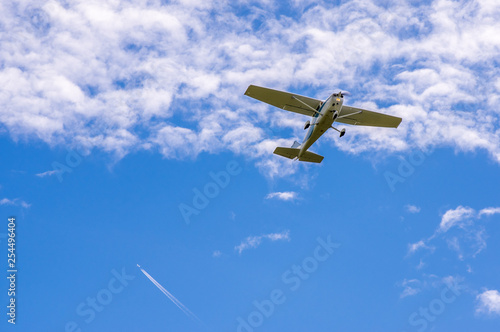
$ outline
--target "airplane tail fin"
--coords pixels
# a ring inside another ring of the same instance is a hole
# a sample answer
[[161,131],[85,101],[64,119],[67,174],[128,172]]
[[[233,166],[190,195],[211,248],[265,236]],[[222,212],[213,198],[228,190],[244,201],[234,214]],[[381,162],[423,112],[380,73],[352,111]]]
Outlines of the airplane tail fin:
[[291,147],[291,148],[295,148],[296,149],[300,147],[301,145],[301,143],[300,143],[296,141],[295,141]]
[[[290,159],[293,159],[297,157],[301,149],[293,148],[277,147],[273,153]],[[324,157],[314,153],[307,151],[300,157],[299,161],[311,162],[316,163],[321,163],[324,158]]]

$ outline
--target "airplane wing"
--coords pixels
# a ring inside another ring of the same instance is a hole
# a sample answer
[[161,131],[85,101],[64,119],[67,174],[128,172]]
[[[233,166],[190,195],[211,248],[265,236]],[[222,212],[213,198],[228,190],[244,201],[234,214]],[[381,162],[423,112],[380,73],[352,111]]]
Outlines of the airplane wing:
[[[295,94],[252,85],[250,85],[246,91],[245,95],[285,110],[305,115],[311,116],[315,114],[315,113],[312,109],[318,109],[318,107],[322,101],[316,99]],[[306,106],[305,104],[309,105],[311,109]]]
[[397,128],[402,120],[401,118],[366,110],[358,108],[347,106],[343,106],[340,114],[336,121],[337,122],[353,125],[369,126],[384,127]]

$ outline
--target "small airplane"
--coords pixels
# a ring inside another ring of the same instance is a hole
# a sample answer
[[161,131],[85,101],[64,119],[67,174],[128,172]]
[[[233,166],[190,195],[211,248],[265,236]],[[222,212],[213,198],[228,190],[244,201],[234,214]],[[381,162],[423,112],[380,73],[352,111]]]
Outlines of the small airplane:
[[308,162],[321,163],[324,157],[306,150],[329,129],[331,128],[340,133],[340,137],[345,136],[345,129],[340,130],[332,126],[335,121],[346,124],[355,125],[397,128],[402,120],[401,118],[353,107],[343,105],[343,96],[349,94],[341,91],[331,95],[324,101],[287,92],[251,85],[246,90],[245,95],[279,108],[289,111],[313,117],[305,123],[304,130],[309,128],[302,144],[296,141],[290,148],[282,147],[277,147],[273,153],[290,159]]

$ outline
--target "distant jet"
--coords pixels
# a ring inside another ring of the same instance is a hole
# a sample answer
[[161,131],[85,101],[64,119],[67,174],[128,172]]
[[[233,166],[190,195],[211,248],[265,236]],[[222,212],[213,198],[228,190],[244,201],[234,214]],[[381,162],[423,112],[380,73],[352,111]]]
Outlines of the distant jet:
[[345,129],[339,130],[331,125],[336,121],[342,123],[354,125],[397,128],[402,120],[401,118],[349,106],[343,106],[343,97],[348,94],[344,92],[334,93],[324,101],[287,92],[280,91],[253,85],[250,85],[246,91],[245,95],[285,110],[306,115],[313,117],[305,123],[304,130],[309,128],[302,144],[296,141],[290,148],[282,147],[277,147],[273,153],[291,159],[308,162],[321,163],[324,157],[306,150],[329,129],[331,128],[339,132],[341,137],[345,135]]

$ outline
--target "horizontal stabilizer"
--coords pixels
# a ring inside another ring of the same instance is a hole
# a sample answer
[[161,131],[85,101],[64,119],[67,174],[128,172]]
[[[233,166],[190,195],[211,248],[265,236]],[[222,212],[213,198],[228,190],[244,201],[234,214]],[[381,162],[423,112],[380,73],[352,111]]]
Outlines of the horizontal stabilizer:
[[[301,149],[293,148],[277,147],[273,153],[290,159],[293,159],[297,157]],[[311,162],[316,163],[321,163],[324,158],[324,157],[308,151],[305,151],[303,155],[299,158],[299,161]]]

